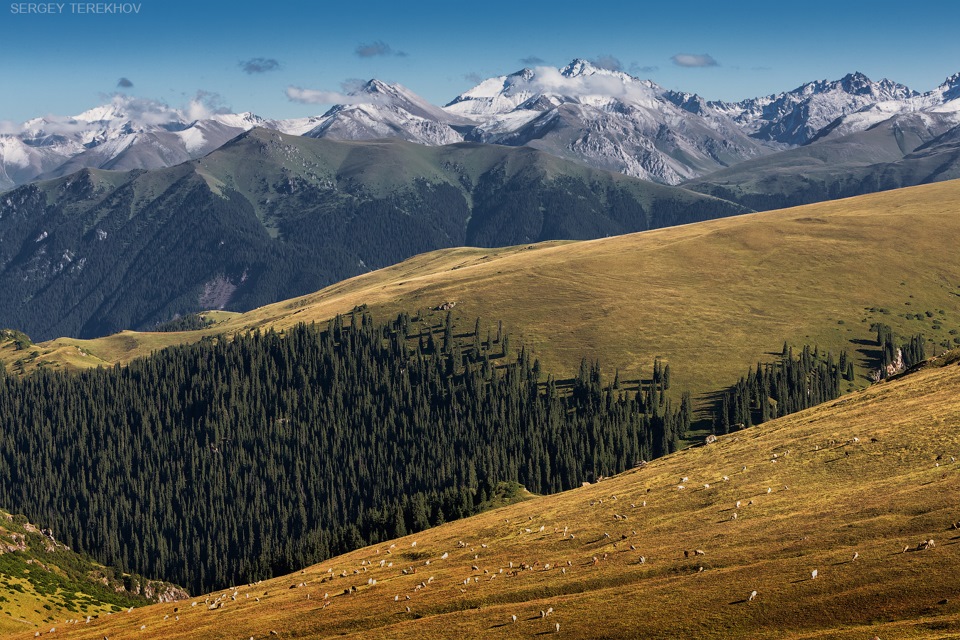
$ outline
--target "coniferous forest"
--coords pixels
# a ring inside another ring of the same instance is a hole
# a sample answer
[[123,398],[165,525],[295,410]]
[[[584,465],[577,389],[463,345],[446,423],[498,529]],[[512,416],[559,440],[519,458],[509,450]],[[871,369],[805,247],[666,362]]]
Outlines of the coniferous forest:
[[717,414],[714,418],[714,432],[726,434],[733,429],[741,429],[808,408],[840,396],[840,379],[853,380],[853,366],[846,353],[842,351],[839,363],[828,353],[824,356],[816,349],[805,346],[796,358],[792,349],[785,344],[779,360],[774,363],[758,364],[756,370],[743,377],[733,386],[721,395]]
[[537,494],[565,490],[675,450],[691,419],[690,398],[685,393],[676,408],[663,394],[669,372],[630,390],[602,385],[599,365],[583,362],[573,382],[560,387],[522,347],[512,349],[501,329],[455,334],[450,317],[425,331],[408,314],[382,325],[360,312],[331,321],[326,327],[298,326],[282,334],[256,332],[168,349],[124,366],[72,374],[44,372],[25,378],[0,378],[0,500],[52,528],[60,541],[105,563],[146,576],[173,581],[197,592],[288,572],[346,550],[422,529],[481,509],[502,482],[518,482]]

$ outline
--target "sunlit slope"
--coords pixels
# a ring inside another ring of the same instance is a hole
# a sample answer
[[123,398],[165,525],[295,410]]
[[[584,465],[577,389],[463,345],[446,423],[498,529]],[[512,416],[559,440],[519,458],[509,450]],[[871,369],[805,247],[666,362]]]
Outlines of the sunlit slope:
[[[504,637],[529,637],[558,631],[565,637],[788,638],[946,638],[960,635],[960,532],[951,527],[960,517],[960,366],[954,363],[889,381],[832,403],[720,438],[716,444],[686,450],[588,487],[531,500],[341,556],[289,576],[171,604],[153,606],[74,625],[58,626],[57,638],[109,638]],[[932,548],[918,550],[918,543],[931,540]]]
[[48,630],[66,619],[82,619],[162,600],[185,596],[186,592],[167,583],[144,580],[102,565],[77,554],[56,540],[51,532],[45,532],[28,522],[26,517],[0,511],[0,635],[31,629],[34,634],[39,629]]
[[[846,348],[862,368],[869,363],[872,322],[884,322],[903,335],[922,333],[938,342],[954,340],[960,327],[960,261],[955,242],[960,235],[960,180],[830,202],[585,242],[547,243],[501,249],[452,249],[421,255],[395,266],[350,279],[316,293],[229,317],[205,332],[173,334],[124,333],[91,342],[63,339],[39,345],[31,363],[67,361],[71,366],[123,362],[169,343],[199,339],[200,335],[259,327],[285,328],[299,322],[322,321],[366,303],[377,317],[457,302],[452,312],[471,328],[475,317],[502,319],[515,338],[534,349],[546,372],[573,374],[582,358],[599,358],[611,376],[615,367],[626,377],[648,372],[655,355],[671,361],[674,387],[704,393],[730,384],[769,352],[779,352],[785,340],[796,346],[808,343],[835,354]],[[8,362],[29,352],[14,352],[10,347],[0,352]]]

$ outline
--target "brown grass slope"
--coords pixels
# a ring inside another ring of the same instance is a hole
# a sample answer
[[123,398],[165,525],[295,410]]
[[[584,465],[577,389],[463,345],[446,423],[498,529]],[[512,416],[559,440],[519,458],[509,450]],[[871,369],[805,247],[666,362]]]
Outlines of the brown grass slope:
[[[558,633],[573,638],[669,637],[677,638],[960,638],[960,532],[950,527],[960,516],[960,366],[919,371],[792,416],[720,438],[716,444],[685,450],[594,485],[517,504],[340,556],[292,575],[172,604],[157,605],[57,628],[57,638],[313,638],[335,636],[362,638],[485,637],[519,638]],[[917,551],[917,543],[933,539],[935,547]]]
[[8,344],[0,350],[0,357],[9,363],[25,358],[27,370],[39,363],[74,368],[126,361],[172,343],[198,340],[203,334],[240,331],[253,327],[287,327],[299,322],[322,321],[366,303],[378,318],[433,307],[448,300],[459,303],[453,311],[470,327],[475,317],[504,321],[508,330],[534,350],[546,370],[560,375],[574,373],[582,357],[600,359],[609,375],[618,367],[626,377],[647,373],[655,355],[671,361],[674,387],[703,393],[731,384],[768,352],[778,352],[785,340],[796,346],[811,343],[837,354],[845,348],[865,367],[870,347],[850,340],[873,340],[870,323],[881,320],[905,336],[922,332],[938,342],[952,340],[960,326],[960,264],[955,245],[960,233],[960,180],[587,242],[548,243],[500,249],[451,249],[421,255],[394,266],[342,282],[313,294],[227,317],[207,331],[170,334],[126,332],[96,340],[59,339],[17,352]]
[[82,619],[145,604],[186,596],[186,592],[170,584],[143,580],[102,565],[77,554],[27,521],[26,516],[10,514],[0,510],[0,635],[31,629],[49,629],[65,619]]

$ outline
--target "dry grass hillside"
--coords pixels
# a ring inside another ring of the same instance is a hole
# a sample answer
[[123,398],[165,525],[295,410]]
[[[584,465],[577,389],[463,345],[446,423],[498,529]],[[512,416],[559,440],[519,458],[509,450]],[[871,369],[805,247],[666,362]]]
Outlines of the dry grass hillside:
[[548,243],[500,249],[452,249],[421,255],[394,266],[339,283],[316,293],[240,314],[218,314],[219,324],[205,331],[180,333],[122,333],[96,340],[59,339],[19,350],[8,340],[0,350],[0,358],[12,366],[19,359],[27,371],[39,364],[73,368],[125,362],[172,343],[196,340],[209,333],[242,331],[252,327],[287,327],[299,322],[323,321],[365,303],[378,318],[456,301],[455,314],[470,327],[476,317],[503,321],[510,332],[535,351],[547,371],[561,375],[574,373],[582,357],[601,359],[608,374],[618,367],[626,377],[648,374],[655,355],[672,362],[674,388],[703,393],[731,384],[751,366],[787,341],[796,346],[813,343],[836,354],[845,348],[856,357],[862,375],[870,361],[871,322],[884,322],[903,335],[922,333],[930,339],[927,355],[960,337],[960,266],[955,245],[960,233],[960,180],[811,205],[585,242]]
[[675,638],[960,638],[960,533],[954,525],[960,518],[960,367],[954,362],[891,380],[813,409],[720,438],[717,443],[682,451],[596,484],[552,496],[536,498],[390,542],[360,549],[289,576],[182,601],[103,616],[88,623],[56,624],[56,638],[316,638],[533,637],[541,635],[576,638],[666,637]]

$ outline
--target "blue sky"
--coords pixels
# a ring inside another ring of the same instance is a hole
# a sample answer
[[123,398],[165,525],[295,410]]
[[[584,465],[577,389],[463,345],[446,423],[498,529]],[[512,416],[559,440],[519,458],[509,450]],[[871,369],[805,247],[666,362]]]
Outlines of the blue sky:
[[[401,84],[439,105],[475,84],[475,78],[506,74],[522,67],[525,58],[560,67],[576,57],[619,62],[625,70],[669,88],[695,92],[707,98],[733,100],[788,90],[813,79],[835,79],[856,69],[875,79],[889,77],[919,91],[929,90],[960,69],[960,3],[918,0],[910,3],[876,2],[711,2],[659,3],[606,1],[534,3],[496,0],[484,2],[337,2],[288,0],[215,2],[205,0],[140,0],[138,14],[78,14],[67,1],[61,13],[35,14],[26,3],[0,3],[0,120],[17,121],[44,114],[72,115],[102,103],[116,90],[181,107],[200,91],[211,102],[235,111],[252,111],[268,118],[296,117],[321,113],[325,107],[291,102],[285,93],[288,87],[340,92],[342,82],[375,77]],[[713,66],[681,66],[674,61],[676,55],[709,56],[677,59],[691,63],[715,61]],[[133,86],[117,87],[123,77]],[[242,63],[255,60],[246,71]]]

